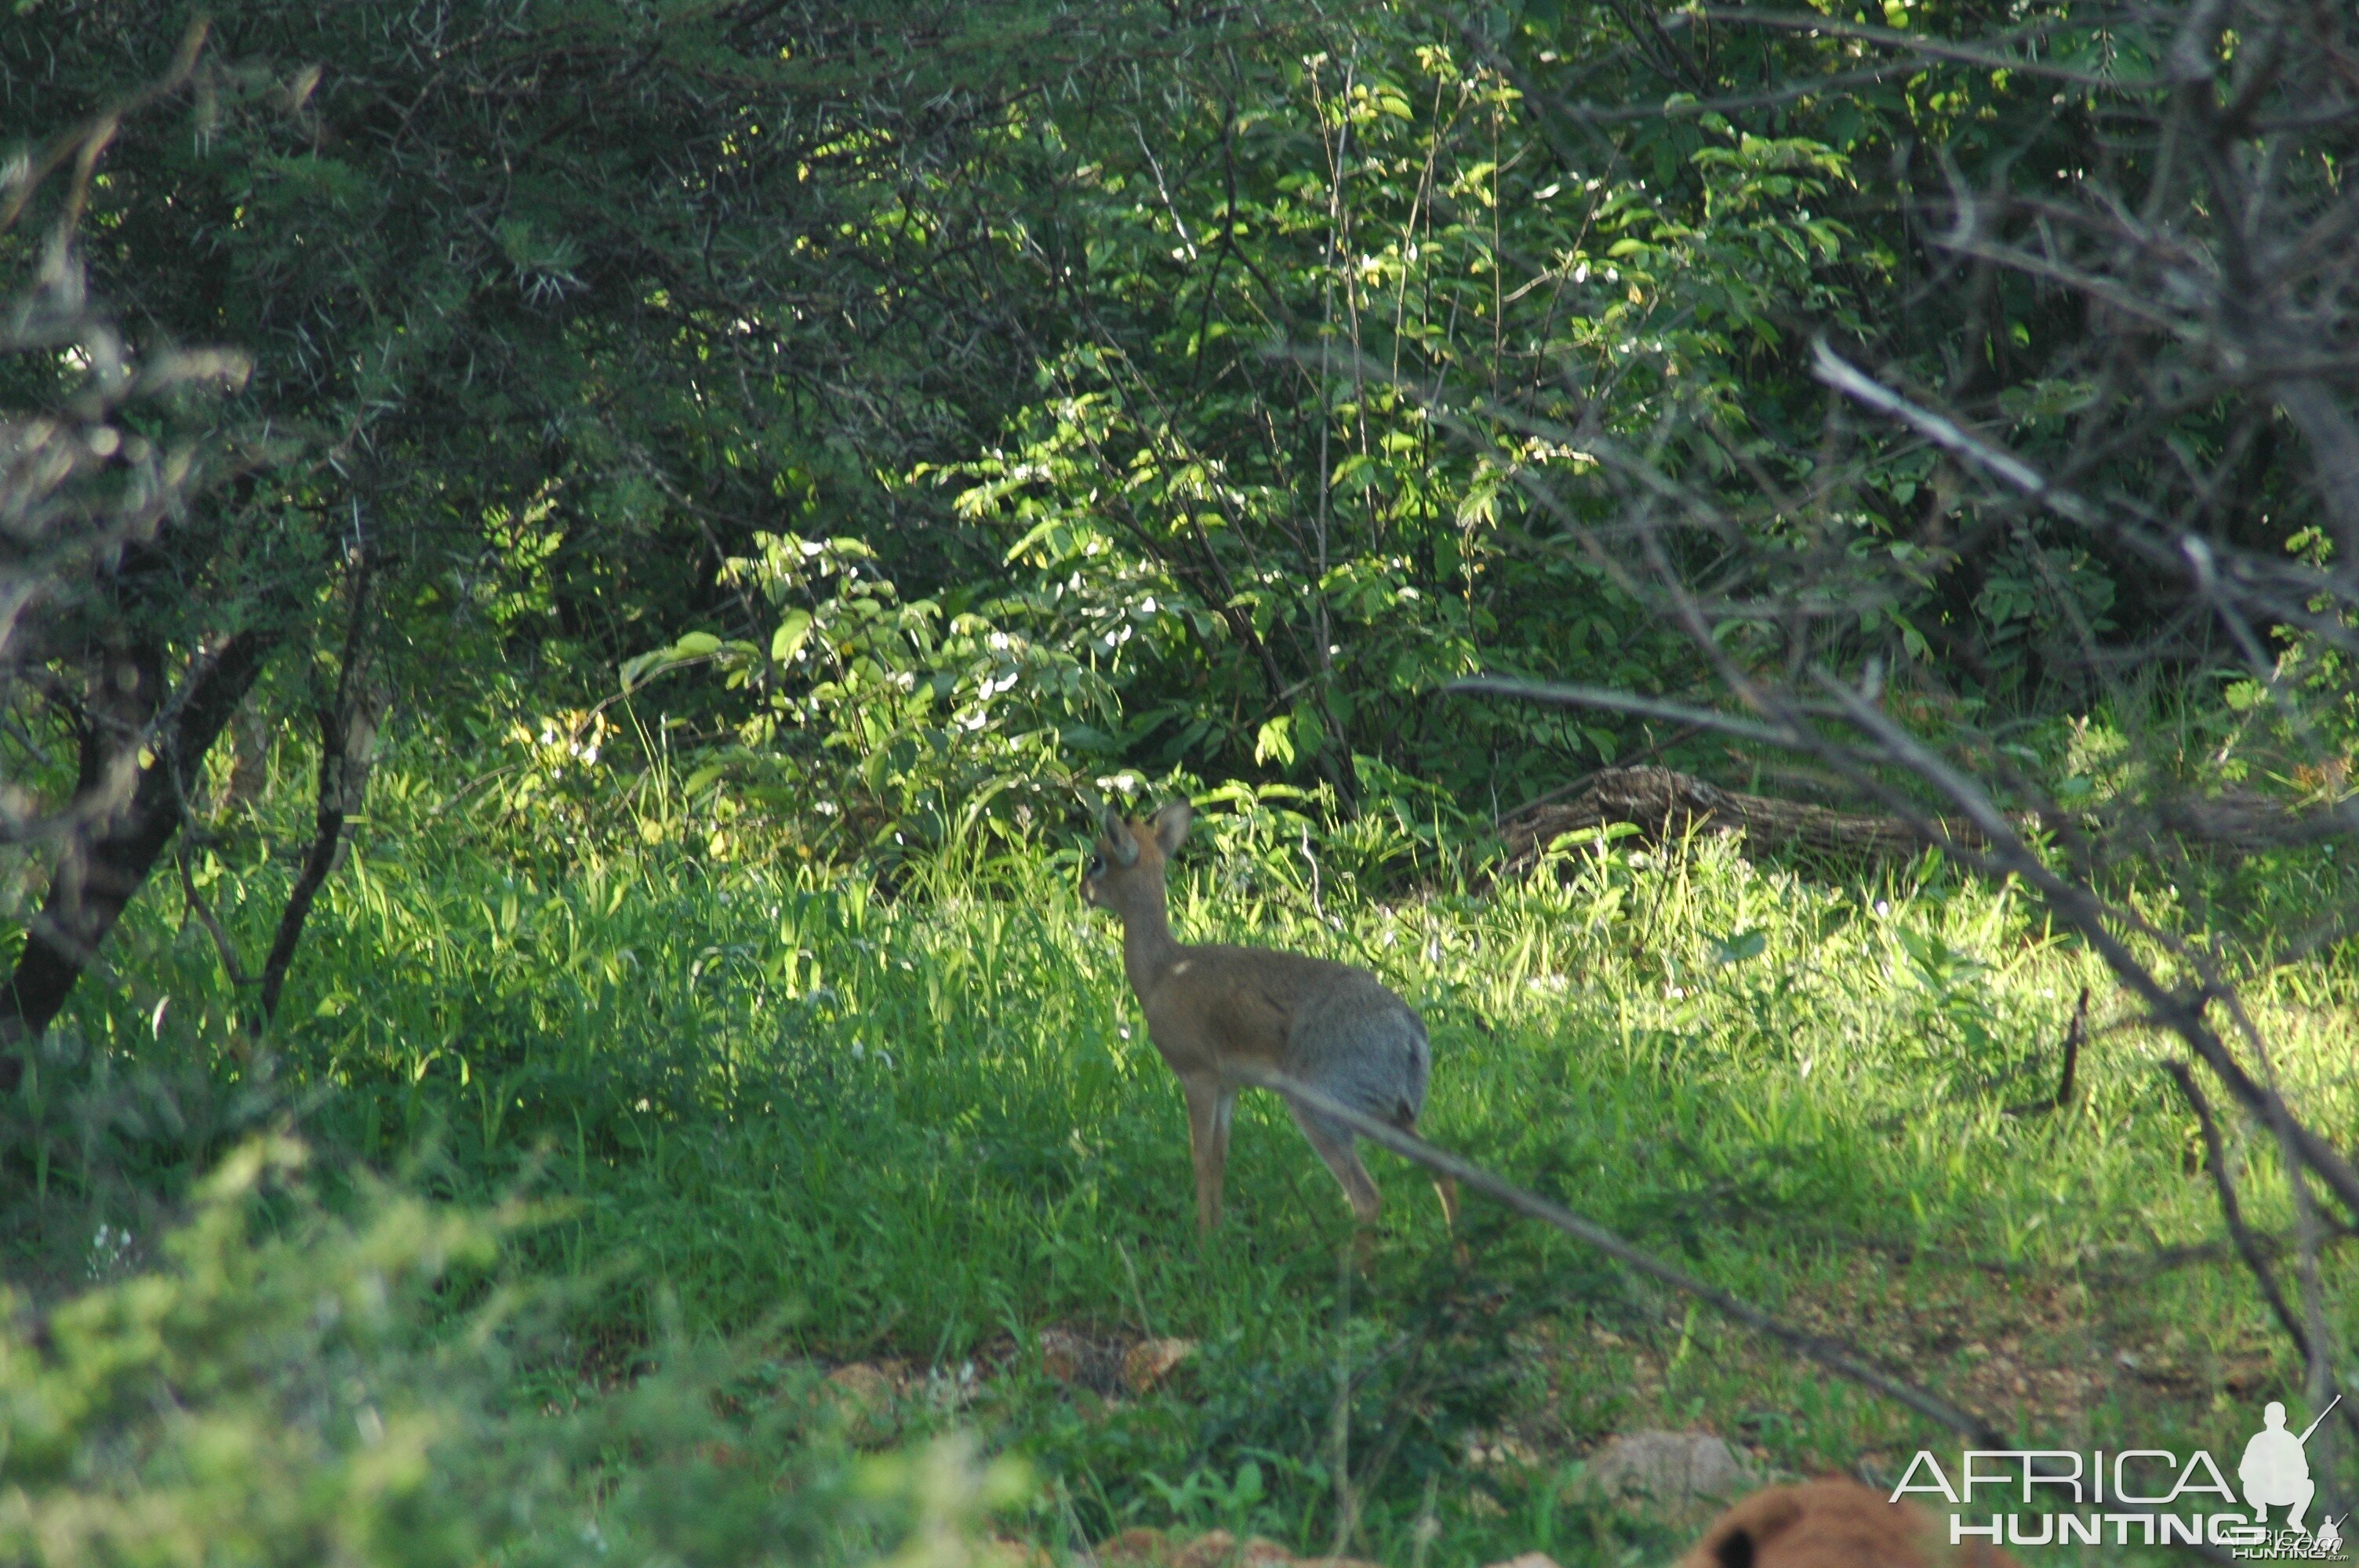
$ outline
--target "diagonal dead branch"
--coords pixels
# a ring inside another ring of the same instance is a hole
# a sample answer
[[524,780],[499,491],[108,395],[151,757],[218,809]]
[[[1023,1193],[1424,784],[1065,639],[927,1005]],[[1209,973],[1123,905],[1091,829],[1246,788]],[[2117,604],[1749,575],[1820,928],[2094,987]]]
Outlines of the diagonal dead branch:
[[2004,1447],[2006,1439],[1989,1421],[1875,1366],[1853,1346],[1806,1331],[1631,1244],[1614,1233],[1458,1155],[1448,1152],[1392,1124],[1368,1116],[1283,1073],[1256,1069],[1238,1072],[1239,1080],[1275,1091],[1343,1124],[1378,1145],[1562,1232],[1780,1344],[1830,1371],[1880,1394],[1984,1447]]

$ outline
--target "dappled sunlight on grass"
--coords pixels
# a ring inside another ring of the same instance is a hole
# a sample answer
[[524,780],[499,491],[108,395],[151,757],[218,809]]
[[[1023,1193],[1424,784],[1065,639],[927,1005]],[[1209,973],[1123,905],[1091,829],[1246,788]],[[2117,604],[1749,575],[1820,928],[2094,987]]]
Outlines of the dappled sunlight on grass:
[[[1113,927],[1082,908],[1067,855],[1002,863],[979,885],[938,867],[889,897],[826,873],[636,847],[531,871],[449,823],[361,851],[332,887],[266,1056],[221,1055],[216,1079],[266,1083],[317,1145],[473,1202],[528,1192],[551,1217],[508,1241],[519,1266],[570,1281],[581,1303],[551,1386],[626,1378],[663,1316],[797,1360],[981,1368],[973,1401],[902,1412],[906,1431],[964,1421],[1035,1457],[1068,1533],[1219,1513],[1178,1477],[1261,1476],[1242,1522],[1311,1544],[1332,1519],[1325,1468],[1338,1350],[1352,1366],[1370,1541],[1401,1557],[1429,1476],[1446,1475],[1444,1527],[1469,1552],[1551,1537],[1568,1561],[1634,1538],[1560,1505],[1560,1479],[1598,1437],[1634,1426],[1705,1424],[1772,1469],[1891,1465],[1930,1433],[1546,1233],[1471,1208],[1472,1271],[1456,1271],[1424,1182],[1380,1154],[1388,1236],[1345,1303],[1337,1298],[1346,1207],[1276,1102],[1250,1095],[1240,1108],[1225,1231],[1198,1249],[1180,1096],[1133,1013]],[[1854,1337],[1899,1370],[2042,1440],[2225,1431],[2257,1382],[2289,1379],[2245,1279],[2229,1267],[2156,1268],[2155,1249],[2211,1241],[2219,1221],[2190,1122],[2157,1066],[2168,1046],[2016,893],[1928,871],[1881,887],[1833,887],[1747,863],[1725,839],[1669,852],[1586,844],[1529,883],[1373,900],[1341,871],[1217,821],[1179,868],[1173,911],[1181,936],[1292,946],[1369,966],[1424,1011],[1436,1045],[1428,1134],[1809,1325]],[[147,912],[127,935],[148,983],[85,988],[81,1037],[132,1062],[231,1042],[230,1002],[203,935]],[[2282,1079],[2316,1125],[2352,1122],[2350,976],[2314,963],[2255,989]],[[1032,1346],[1053,1325],[1186,1338],[1202,1347],[1174,1389],[1109,1404],[1042,1376]],[[2009,1114],[2052,1098],[2066,1023],[2082,985],[2095,997],[2072,1101],[2050,1114]],[[267,878],[214,881],[225,920],[250,928],[271,908]],[[2242,1174],[2257,1225],[2287,1227],[2282,1185],[2265,1159]],[[1468,1468],[1485,1433],[1529,1459]]]

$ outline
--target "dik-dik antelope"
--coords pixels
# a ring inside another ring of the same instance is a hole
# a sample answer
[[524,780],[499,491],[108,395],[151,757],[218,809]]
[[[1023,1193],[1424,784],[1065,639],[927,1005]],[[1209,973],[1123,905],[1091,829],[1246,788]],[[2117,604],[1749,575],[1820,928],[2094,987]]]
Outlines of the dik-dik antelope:
[[[1142,824],[1128,823],[1109,805],[1082,885],[1085,902],[1112,911],[1123,923],[1125,973],[1140,1004],[1153,1045],[1180,1079],[1190,1119],[1200,1234],[1207,1236],[1219,1225],[1233,1108],[1243,1069],[1276,1070],[1373,1118],[1415,1131],[1429,1082],[1430,1053],[1426,1031],[1418,1013],[1366,970],[1288,951],[1221,945],[1186,946],[1174,940],[1168,919],[1165,871],[1192,821],[1190,805],[1174,801]],[[1381,1200],[1345,1126],[1288,1100],[1296,1123],[1343,1186],[1358,1222],[1364,1227],[1376,1220]],[[1446,1221],[1455,1227],[1456,1184],[1445,1177],[1436,1181]]]

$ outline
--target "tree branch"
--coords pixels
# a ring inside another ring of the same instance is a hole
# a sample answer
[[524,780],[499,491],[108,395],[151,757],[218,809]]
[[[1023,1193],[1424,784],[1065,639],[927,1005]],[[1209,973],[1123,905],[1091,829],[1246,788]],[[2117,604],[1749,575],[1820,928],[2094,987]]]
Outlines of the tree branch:
[[1747,1326],[1834,1373],[1892,1400],[1985,1448],[2003,1448],[2008,1444],[1988,1421],[1872,1365],[1854,1347],[1800,1328],[1633,1245],[1604,1227],[1394,1125],[1367,1115],[1297,1079],[1278,1072],[1247,1067],[1233,1070],[1239,1081],[1273,1090],[1408,1160],[1495,1199],[1516,1212],[1538,1220]]
[[260,977],[257,1010],[248,1027],[257,1037],[274,1017],[287,977],[317,893],[340,860],[345,822],[363,809],[385,699],[367,662],[366,621],[370,569],[364,562],[355,568],[337,688],[332,699],[318,706],[317,716],[321,748],[313,840],[284,909]]
[[171,701],[148,732],[148,762],[136,772],[129,800],[122,809],[94,826],[94,834],[76,834],[61,856],[16,968],[0,998],[0,1093],[12,1092],[23,1077],[25,1043],[46,1029],[188,813],[188,782],[261,671],[277,633],[250,627],[232,634],[196,657]]

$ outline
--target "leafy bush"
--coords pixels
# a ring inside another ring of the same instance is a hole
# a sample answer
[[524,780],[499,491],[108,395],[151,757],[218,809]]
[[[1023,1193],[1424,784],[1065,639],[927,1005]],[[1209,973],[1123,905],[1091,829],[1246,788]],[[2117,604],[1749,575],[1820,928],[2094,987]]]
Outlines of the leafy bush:
[[1072,649],[1039,643],[1006,624],[1021,604],[906,599],[861,540],[761,534],[756,555],[730,560],[723,582],[760,593],[778,617],[766,646],[698,632],[625,666],[626,683],[682,664],[709,664],[756,698],[734,745],[708,759],[690,781],[690,792],[727,772],[756,798],[806,809],[832,826],[835,849],[878,851],[888,864],[913,848],[1019,838],[1067,808],[1072,791],[1069,759],[1106,749],[1114,702],[1104,676]]
[[[469,1216],[381,1187],[365,1190],[353,1220],[333,1218],[303,1184],[304,1146],[277,1138],[245,1144],[201,1186],[191,1219],[162,1242],[160,1267],[112,1281],[40,1314],[14,1294],[0,1349],[0,1438],[8,1483],[0,1495],[0,1556],[45,1568],[207,1563],[312,1564],[860,1563],[898,1545],[901,1563],[963,1563],[963,1530],[987,1501],[1010,1496],[1014,1473],[977,1468],[955,1444],[921,1461],[856,1469],[804,1378],[721,1352],[674,1346],[624,1392],[563,1388],[522,1354],[546,1300],[488,1277],[499,1237],[526,1219],[523,1210]],[[120,1233],[101,1231],[93,1267],[107,1267],[131,1245]]]

